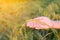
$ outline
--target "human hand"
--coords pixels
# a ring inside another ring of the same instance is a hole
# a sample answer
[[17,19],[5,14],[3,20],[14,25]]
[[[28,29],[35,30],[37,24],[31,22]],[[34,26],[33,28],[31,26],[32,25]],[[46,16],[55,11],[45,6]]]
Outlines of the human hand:
[[30,20],[27,22],[27,26],[31,28],[40,29],[47,29],[52,28],[53,25],[52,20],[48,19],[50,18],[45,17],[41,16],[43,17],[38,17]]

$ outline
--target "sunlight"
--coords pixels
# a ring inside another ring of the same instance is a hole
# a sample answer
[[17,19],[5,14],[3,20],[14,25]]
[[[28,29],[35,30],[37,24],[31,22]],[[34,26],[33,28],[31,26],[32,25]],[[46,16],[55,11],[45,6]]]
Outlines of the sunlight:
[[27,4],[29,0],[0,0],[0,13],[4,13],[4,14],[6,13],[15,14],[20,8],[22,12],[26,7],[26,3]]
[[0,0],[0,3],[6,4],[4,3],[8,4],[9,2],[10,4],[13,3],[20,2],[24,3],[22,2],[27,2],[29,0]]

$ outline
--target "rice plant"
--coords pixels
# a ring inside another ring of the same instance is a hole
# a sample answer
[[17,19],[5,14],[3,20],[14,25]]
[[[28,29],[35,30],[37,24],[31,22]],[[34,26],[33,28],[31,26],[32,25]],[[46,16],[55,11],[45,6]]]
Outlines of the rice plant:
[[60,30],[53,29],[43,30],[38,30],[31,28],[29,28],[26,26],[27,20],[35,18],[41,16],[46,16],[50,18],[52,20],[60,20],[60,0],[8,0],[10,1],[6,0],[0,0],[0,40],[60,40]]

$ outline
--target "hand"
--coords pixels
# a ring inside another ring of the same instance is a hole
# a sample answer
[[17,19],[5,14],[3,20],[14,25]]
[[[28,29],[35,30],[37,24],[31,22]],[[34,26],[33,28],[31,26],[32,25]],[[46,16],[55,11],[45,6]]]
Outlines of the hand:
[[40,29],[45,29],[52,28],[53,24],[52,25],[52,20],[48,19],[50,18],[44,17],[40,17],[32,19],[27,22],[27,26],[31,28]]

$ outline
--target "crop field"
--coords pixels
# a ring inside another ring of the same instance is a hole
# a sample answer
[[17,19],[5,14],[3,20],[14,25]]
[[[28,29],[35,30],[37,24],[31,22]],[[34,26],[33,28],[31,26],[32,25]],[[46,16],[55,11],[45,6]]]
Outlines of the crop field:
[[52,20],[60,20],[60,0],[0,0],[0,40],[60,40],[60,30],[55,29],[41,30],[37,30],[33,28],[28,28],[26,25],[26,23],[29,21],[26,21],[37,17],[44,16],[45,16],[51,19]]

